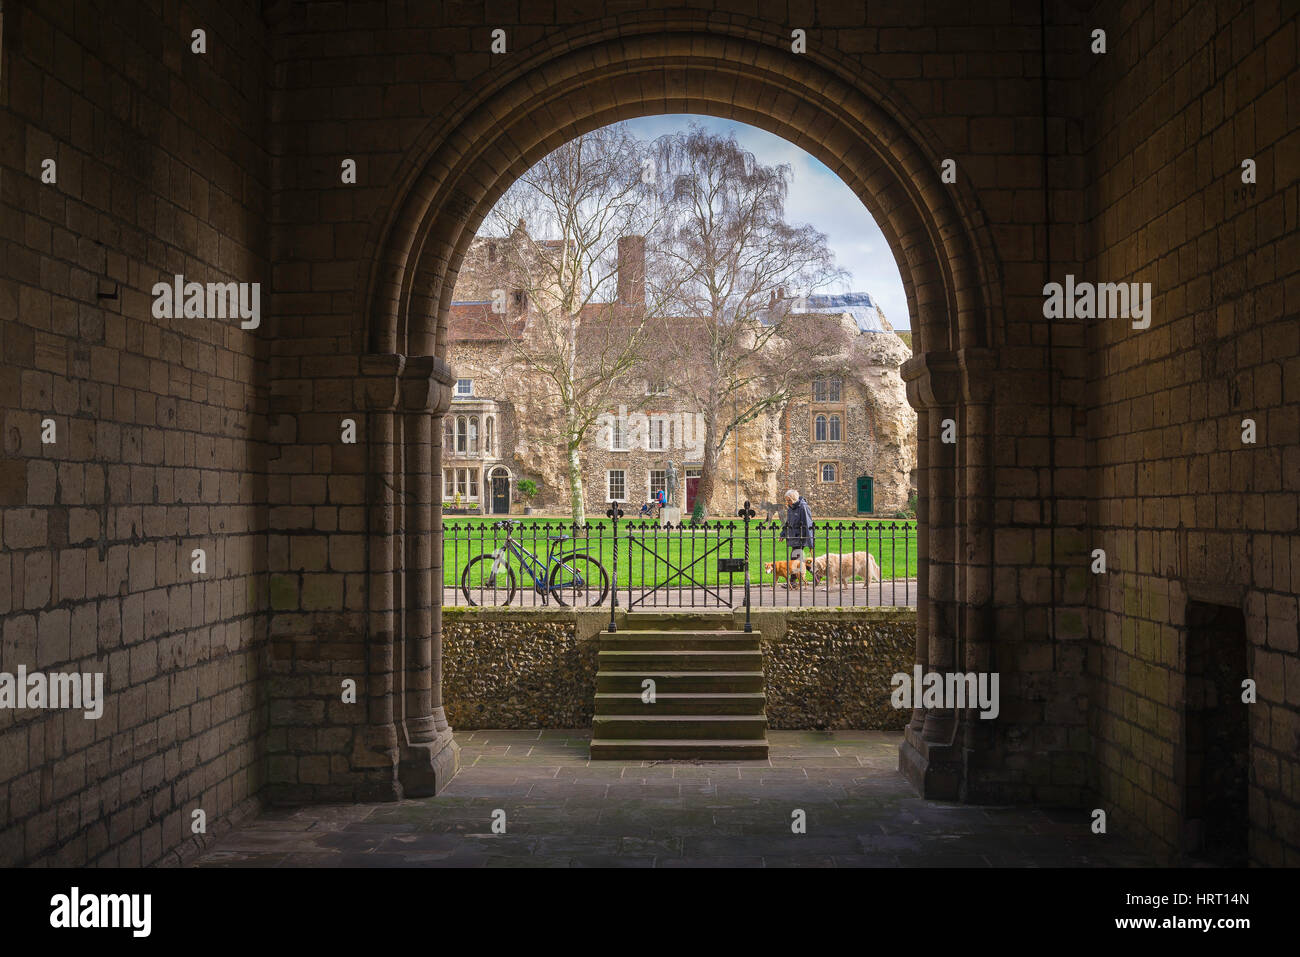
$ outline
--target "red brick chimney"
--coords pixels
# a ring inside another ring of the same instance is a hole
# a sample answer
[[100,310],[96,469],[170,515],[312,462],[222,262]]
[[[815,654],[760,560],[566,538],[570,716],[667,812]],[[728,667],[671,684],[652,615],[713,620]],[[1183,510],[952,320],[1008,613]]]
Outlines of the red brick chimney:
[[618,241],[617,300],[622,305],[645,305],[645,236],[634,235],[621,237]]

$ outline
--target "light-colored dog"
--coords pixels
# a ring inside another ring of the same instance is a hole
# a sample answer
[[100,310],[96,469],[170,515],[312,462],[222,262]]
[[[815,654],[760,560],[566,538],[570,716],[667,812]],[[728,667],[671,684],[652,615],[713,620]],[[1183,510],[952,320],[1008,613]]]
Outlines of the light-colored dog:
[[773,576],[773,582],[782,579],[786,579],[788,583],[793,581],[797,578],[801,585],[806,574],[813,569],[814,559],[805,559],[801,562],[777,561],[764,563],[764,572]]
[[867,584],[881,580],[881,573],[877,560],[868,551],[859,551],[854,553],[832,554],[818,556],[813,559],[814,582],[826,579],[832,582],[845,581],[856,578],[864,578]]

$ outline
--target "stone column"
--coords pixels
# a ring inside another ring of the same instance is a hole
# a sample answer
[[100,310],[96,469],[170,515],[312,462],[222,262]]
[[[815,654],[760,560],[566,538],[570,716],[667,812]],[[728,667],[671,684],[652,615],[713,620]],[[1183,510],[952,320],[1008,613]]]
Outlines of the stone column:
[[[915,663],[921,667],[923,673],[928,670],[929,602],[923,598],[927,593],[929,576],[928,563],[920,558],[929,554],[929,518],[928,514],[929,498],[928,480],[929,458],[929,411],[918,407],[917,414],[917,529],[918,569],[917,576],[917,619],[915,641]],[[907,727],[907,732],[919,736],[924,726],[925,710],[917,693],[913,701],[912,717]],[[909,385],[909,397],[915,407],[919,400]]]
[[[955,352],[928,352],[908,360],[900,370],[908,390],[909,401],[918,411],[918,465],[924,465],[924,473],[919,475],[918,547],[922,560],[918,574],[918,612],[917,661],[924,673],[955,670],[955,572],[957,565],[956,537],[958,533],[956,450],[964,438],[958,428],[955,445],[942,442],[946,419],[958,420],[958,370]],[[951,746],[955,723],[952,709],[922,709],[923,716],[914,713],[900,750],[900,768],[924,796],[945,799],[956,798],[961,768],[954,763]]]
[[[966,438],[958,428],[955,443],[944,443],[945,420],[959,420],[956,361],[953,353],[929,353],[924,356],[926,372],[916,380],[920,399],[929,412],[927,417],[928,475],[929,500],[927,504],[929,577],[927,583],[927,670],[945,673],[955,669],[956,620],[954,615],[955,591],[958,480],[957,475],[957,449]],[[922,734],[927,742],[941,744],[951,743],[955,723],[952,708],[927,709]]]
[[353,769],[372,769],[385,777],[392,797],[412,797],[437,793],[457,771],[458,751],[441,705],[440,617],[435,611],[433,575],[440,570],[441,526],[433,521],[441,463],[433,448],[441,429],[441,415],[450,405],[452,380],[445,364],[430,357],[372,354],[361,357],[361,384],[367,409],[366,440],[369,451],[368,502],[368,711],[365,735],[353,745]]
[[397,469],[396,407],[398,396],[398,380],[406,360],[396,354],[370,354],[361,356],[361,390],[366,412],[364,440],[368,450],[367,504],[367,684],[365,690],[367,713],[364,733],[353,742],[352,767],[357,770],[371,769],[381,774],[394,799],[402,795],[394,772],[399,752],[394,703],[396,684],[394,649],[397,627],[397,599],[394,556],[398,532],[394,479]]
[[[993,626],[992,589],[993,560],[992,411],[996,357],[991,349],[962,349],[959,355],[965,416],[962,463],[963,513],[962,587],[960,594],[963,630],[962,669],[978,674],[990,671],[994,664],[992,657]],[[977,709],[969,707],[962,714],[957,740],[962,750],[962,799],[977,798],[972,788],[978,789],[977,775],[971,773],[973,766],[992,745],[994,721],[981,719]]]
[[407,598],[403,650],[404,678],[403,710],[405,730],[399,774],[404,794],[411,797],[437,793],[457,771],[459,749],[454,740],[441,701],[441,621],[440,610],[442,561],[440,455],[442,418],[450,406],[454,379],[448,365],[431,356],[408,358],[401,383],[402,411],[406,427],[406,493],[403,510],[406,541],[404,574]]

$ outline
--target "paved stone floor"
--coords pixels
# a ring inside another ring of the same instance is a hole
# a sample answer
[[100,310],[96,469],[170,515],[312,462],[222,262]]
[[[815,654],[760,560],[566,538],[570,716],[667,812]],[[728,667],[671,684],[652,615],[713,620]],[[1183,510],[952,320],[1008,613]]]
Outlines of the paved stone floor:
[[[689,762],[589,761],[589,731],[471,731],[456,736],[462,747],[462,770],[440,796],[392,803],[271,810],[224,836],[197,860],[197,866],[315,867],[652,866],[854,867],[865,866],[1133,866],[1154,864],[1117,837],[1090,833],[1087,812],[1011,807],[981,807],[920,800],[896,769],[899,734],[882,732],[769,732],[770,756],[766,762]],[[807,833],[791,833],[792,811],[806,811]],[[493,810],[506,812],[506,834],[492,834]]]

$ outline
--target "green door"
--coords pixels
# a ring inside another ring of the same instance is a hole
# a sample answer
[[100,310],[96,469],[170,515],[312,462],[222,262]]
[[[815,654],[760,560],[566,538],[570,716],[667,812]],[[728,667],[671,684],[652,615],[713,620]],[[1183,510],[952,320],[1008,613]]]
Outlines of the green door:
[[868,476],[858,476],[857,481],[857,512],[862,513],[870,513],[874,511],[873,504],[873,479]]

